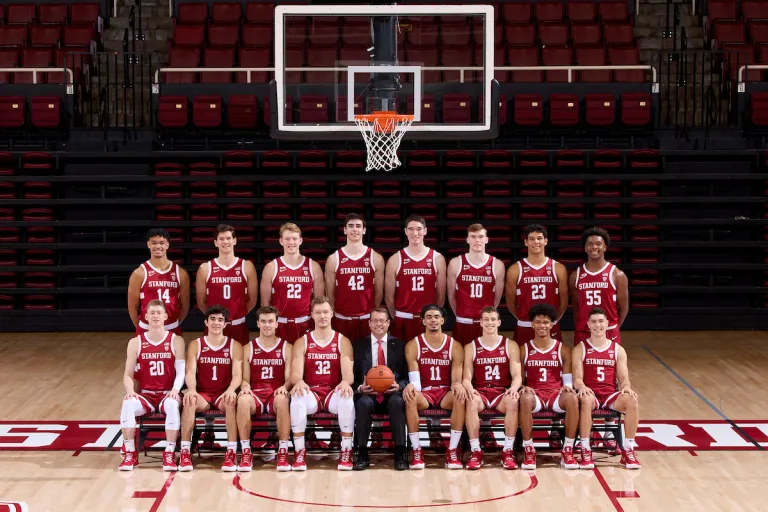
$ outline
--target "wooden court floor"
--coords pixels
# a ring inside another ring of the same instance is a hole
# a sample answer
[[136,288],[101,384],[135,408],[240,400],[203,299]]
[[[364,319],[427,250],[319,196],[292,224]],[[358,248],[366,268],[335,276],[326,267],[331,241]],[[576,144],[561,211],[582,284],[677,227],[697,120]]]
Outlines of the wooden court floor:
[[121,380],[127,333],[0,333],[0,512],[4,501],[25,502],[29,511],[266,511],[378,510],[483,511],[521,510],[628,511],[768,511],[768,388],[768,334],[764,332],[627,332],[622,335],[629,357],[631,379],[641,398],[641,426],[637,438],[642,469],[633,473],[618,467],[618,458],[598,453],[596,471],[564,471],[557,467],[558,459],[541,451],[536,472],[502,471],[496,453],[485,456],[487,465],[477,472],[443,470],[439,456],[430,456],[426,471],[395,472],[388,457],[373,457],[374,468],[364,472],[337,472],[334,460],[311,460],[308,473],[276,473],[273,465],[256,463],[253,473],[243,476],[220,473],[221,457],[194,459],[196,470],[185,474],[162,473],[158,462],[142,457],[142,465],[132,473],[118,473],[119,454],[102,450],[106,440],[115,434],[122,393]]

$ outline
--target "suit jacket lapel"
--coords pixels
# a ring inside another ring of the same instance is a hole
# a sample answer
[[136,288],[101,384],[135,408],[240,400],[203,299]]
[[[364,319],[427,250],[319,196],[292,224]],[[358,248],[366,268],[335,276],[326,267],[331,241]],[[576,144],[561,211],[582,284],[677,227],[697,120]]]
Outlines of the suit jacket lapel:
[[[387,357],[388,365],[391,369],[396,367],[396,361],[394,360],[396,352],[395,353],[396,343],[388,336],[387,351]],[[399,376],[395,373],[396,380]]]
[[[363,362],[364,360],[363,368],[368,368],[368,369],[372,368],[372,359],[371,346],[372,345],[368,344],[366,345],[367,349],[363,353]],[[366,369],[363,376],[367,373]]]

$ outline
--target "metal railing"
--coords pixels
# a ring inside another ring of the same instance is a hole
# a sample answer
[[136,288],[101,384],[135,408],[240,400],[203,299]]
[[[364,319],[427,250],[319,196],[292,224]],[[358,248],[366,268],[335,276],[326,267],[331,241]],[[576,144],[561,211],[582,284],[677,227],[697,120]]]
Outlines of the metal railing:
[[[57,73],[65,73],[68,77],[67,83],[62,85],[70,85],[74,83],[73,77],[74,79],[73,71],[68,68],[52,68],[48,67],[44,68],[0,68],[0,73],[14,73],[18,74],[27,73],[32,73],[33,84],[38,84],[38,74],[40,73],[44,74]],[[67,94],[72,94],[71,89],[68,88]]]
[[[510,66],[494,67],[494,71],[567,71],[567,83],[573,83],[573,71],[614,70],[642,70],[651,71],[652,76],[651,83],[658,83],[657,69],[651,65],[620,65],[586,66],[572,65],[574,66]],[[157,69],[154,76],[154,84],[160,84],[160,73],[196,73],[231,72],[246,73],[246,83],[251,83],[251,73],[262,72],[275,73],[275,67],[246,68],[242,67],[214,68],[165,68]],[[449,66],[430,66],[419,68],[423,71],[459,71],[459,83],[465,83],[465,72],[482,72],[486,68],[474,66],[461,67]],[[285,68],[285,72],[347,72],[347,67],[291,67]]]

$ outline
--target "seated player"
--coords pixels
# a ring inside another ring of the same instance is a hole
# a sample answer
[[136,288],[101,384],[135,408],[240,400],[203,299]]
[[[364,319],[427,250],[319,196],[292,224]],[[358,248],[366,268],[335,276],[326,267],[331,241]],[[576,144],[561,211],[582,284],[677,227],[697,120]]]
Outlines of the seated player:
[[606,334],[608,330],[609,324],[605,311],[599,308],[595,308],[590,311],[587,322],[590,332],[590,337],[576,346],[573,351],[573,376],[580,403],[580,421],[579,425],[581,453],[580,468],[593,470],[594,466],[590,444],[590,436],[592,424],[592,411],[599,409],[613,410],[625,414],[625,437],[620,464],[628,469],[640,469],[641,465],[635,454],[634,441],[639,421],[639,406],[637,393],[632,390],[628,372],[626,352],[616,339],[608,339]]
[[338,422],[342,438],[338,470],[348,471],[353,469],[352,451],[353,443],[353,429],[355,420],[352,384],[354,380],[353,369],[353,351],[351,343],[347,338],[332,330],[331,325],[333,310],[327,298],[322,296],[312,298],[310,310],[316,328],[294,342],[291,366],[293,388],[291,392],[290,413],[291,424],[294,436],[294,461],[292,465],[292,471],[303,471],[307,470],[304,433],[307,425],[307,416],[322,410],[338,415]]
[[408,367],[409,383],[403,391],[403,397],[406,407],[406,420],[408,428],[408,435],[413,449],[412,458],[409,465],[410,469],[424,469],[425,465],[419,434],[419,411],[432,407],[451,411],[451,430],[449,447],[446,452],[445,467],[449,469],[462,469],[463,465],[458,454],[458,447],[464,424],[466,391],[462,383],[462,377],[464,352],[460,343],[442,332],[442,327],[445,321],[445,311],[439,306],[431,304],[422,308],[421,317],[427,332],[407,342],[405,350],[406,363]]
[[519,408],[519,419],[525,453],[522,469],[536,469],[536,453],[532,440],[533,414],[542,411],[551,411],[565,414],[565,443],[562,450],[561,465],[567,469],[578,469],[579,465],[574,456],[573,449],[578,426],[578,400],[574,390],[571,369],[571,351],[560,342],[551,338],[551,330],[557,315],[555,308],[548,304],[536,304],[530,308],[529,315],[536,337],[521,347],[521,354],[525,384],[520,393]]
[[[120,421],[123,432],[125,451],[118,469],[122,471],[130,471],[139,464],[135,443],[136,417],[149,413],[159,412],[165,414],[166,438],[167,442],[163,457],[163,471],[177,471],[174,453],[180,424],[180,403],[179,392],[184,382],[185,364],[184,358],[185,346],[183,338],[165,330],[164,325],[168,317],[163,301],[158,299],[148,302],[145,319],[149,327],[148,331],[133,338],[128,343],[123,382],[126,393],[122,405]],[[139,392],[134,391],[134,377],[138,385]]]
[[247,472],[252,471],[252,455],[250,446],[251,428],[251,417],[255,414],[275,414],[279,439],[279,447],[277,455],[277,471],[291,471],[291,466],[288,460],[290,430],[290,367],[292,344],[276,336],[278,309],[272,306],[263,306],[257,312],[259,331],[260,336],[252,340],[245,347],[245,354],[243,364],[243,381],[238,400],[237,417],[242,453],[238,471]]
[[225,336],[224,331],[230,319],[228,309],[218,305],[213,305],[206,310],[204,323],[209,334],[190,342],[187,359],[186,381],[187,389],[184,394],[182,417],[182,435],[179,471],[185,472],[193,469],[190,453],[192,434],[196,421],[196,414],[211,409],[218,409],[225,412],[227,429],[228,445],[222,468],[223,472],[232,472],[236,470],[237,427],[236,416],[237,390],[242,380],[242,370],[243,348],[235,339]]
[[464,346],[464,359],[463,384],[467,392],[466,423],[472,454],[467,464],[466,469],[479,469],[483,464],[483,453],[479,440],[480,422],[479,413],[487,409],[494,409],[505,415],[505,440],[502,455],[502,466],[506,469],[517,469],[514,451],[514,438],[518,425],[518,407],[519,391],[522,381],[520,366],[520,354],[518,344],[498,334],[501,323],[499,312],[495,307],[490,306],[483,309],[480,322],[483,329],[483,336]]

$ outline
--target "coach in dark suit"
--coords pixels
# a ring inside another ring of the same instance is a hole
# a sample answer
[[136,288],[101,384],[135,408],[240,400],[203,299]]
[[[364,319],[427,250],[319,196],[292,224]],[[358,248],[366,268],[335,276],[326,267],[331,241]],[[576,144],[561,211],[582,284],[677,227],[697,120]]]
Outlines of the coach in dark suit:
[[[402,397],[402,391],[408,383],[408,375],[404,351],[406,346],[403,341],[388,334],[390,319],[387,308],[377,307],[372,310],[369,322],[371,335],[359,339],[354,342],[354,367],[355,433],[358,455],[354,465],[354,470],[363,470],[369,467],[368,442],[372,424],[372,415],[388,413],[395,447],[395,456],[394,465],[396,470],[408,469],[406,446],[406,429],[405,406]],[[369,370],[376,365],[386,365],[391,369],[395,377],[395,382],[386,393],[375,393],[364,381]],[[383,354],[384,361],[380,360]]]

